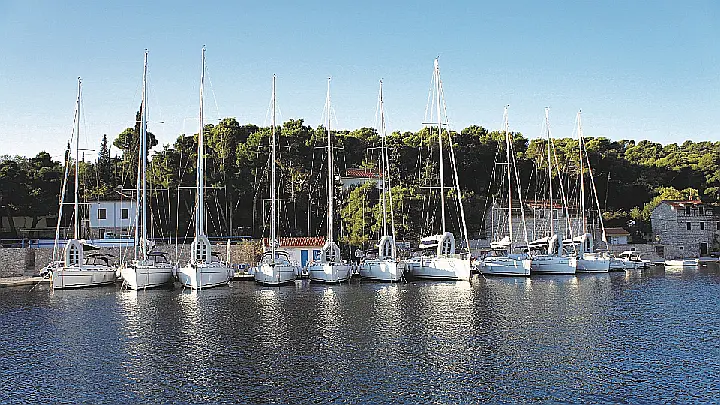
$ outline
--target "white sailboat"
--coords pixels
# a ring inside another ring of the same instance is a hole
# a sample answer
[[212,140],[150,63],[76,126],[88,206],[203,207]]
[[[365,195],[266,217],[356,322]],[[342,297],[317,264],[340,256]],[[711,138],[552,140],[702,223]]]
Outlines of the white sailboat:
[[549,109],[545,108],[545,123],[548,146],[548,163],[549,201],[549,235],[545,238],[533,242],[529,245],[541,245],[547,247],[546,254],[534,255],[531,266],[531,274],[575,274],[577,266],[577,259],[574,255],[570,256],[566,255],[563,250],[563,238],[555,232],[554,225],[554,214],[555,208],[553,202],[551,144],[551,137],[549,123]]
[[[74,136],[75,140],[74,211],[74,237],[66,242],[63,254],[63,260],[57,260],[60,220],[62,216],[62,208],[64,203],[61,201],[59,209],[58,223],[56,227],[56,240],[53,255],[53,261],[47,268],[51,275],[53,289],[80,288],[114,283],[116,279],[115,270],[110,264],[110,259],[109,255],[98,253],[86,254],[85,251],[96,250],[97,248],[80,239],[79,202],[78,190],[79,186],[79,147],[81,84],[82,79],[78,78],[78,89],[75,116]],[[61,193],[64,198],[67,181],[67,170],[64,183]]]
[[263,254],[261,261],[257,266],[254,275],[255,282],[265,285],[279,285],[291,283],[295,281],[297,272],[296,267],[291,262],[287,252],[278,249],[278,242],[276,234],[277,222],[276,197],[276,110],[275,85],[276,78],[273,74],[272,89],[272,122],[271,126],[272,132],[271,137],[271,181],[270,190],[271,208],[270,231],[269,243],[270,249]]
[[[506,106],[504,112],[504,120],[503,129],[505,137],[506,149],[506,163],[504,164],[507,176],[508,202],[507,218],[508,234],[502,240],[491,243],[491,249],[496,252],[503,252],[499,255],[487,256],[483,261],[483,265],[480,270],[482,274],[487,275],[512,276],[530,276],[532,258],[526,252],[513,253],[513,218],[512,214],[513,200],[513,176],[517,180],[516,168],[514,162],[514,158],[511,150],[512,144],[510,137],[508,119],[508,107]],[[521,211],[522,228],[524,232],[526,247],[528,241],[520,186],[518,181],[517,185],[519,200]]]
[[[423,256],[407,261],[410,272],[413,277],[424,279],[470,280],[471,270],[470,255],[466,252],[457,255],[455,238],[452,233],[447,231],[446,223],[443,149],[443,135],[446,131],[449,137],[449,126],[444,99],[438,59],[434,59],[433,86],[431,91],[432,105],[430,109],[430,119],[436,113],[437,123],[428,122],[430,131],[436,125],[439,144],[439,192],[441,203],[441,233],[422,238],[419,245],[420,249],[426,251]],[[458,200],[462,228],[466,238],[467,232],[456,168],[454,172],[455,190]],[[454,153],[450,142],[451,155],[454,168]],[[469,246],[467,239],[465,245]]]
[[[382,198],[382,235],[379,240],[377,257],[364,260],[360,267],[359,272],[361,277],[373,280],[395,282],[400,280],[403,276],[407,265],[398,259],[395,242],[395,230],[393,213],[392,190],[389,175],[389,162],[385,140],[386,134],[382,86],[381,79],[378,104],[379,114],[378,132],[381,138],[380,154]],[[390,214],[390,233],[388,233],[387,202],[389,202]]]
[[142,161],[142,165],[139,171],[136,191],[138,198],[137,208],[135,214],[135,232],[134,259],[121,268],[120,273],[123,280],[123,285],[133,290],[157,287],[172,283],[175,269],[163,252],[148,252],[149,242],[147,236],[147,166],[147,67],[148,53],[146,49],[144,60],[143,80],[141,110],[140,145],[139,157]]
[[328,176],[328,189],[327,194],[328,200],[326,241],[321,251],[319,260],[315,261],[308,265],[307,269],[310,280],[315,282],[334,283],[345,281],[351,278],[352,274],[352,269],[350,265],[342,261],[339,246],[333,241],[334,197],[334,173],[333,150],[330,127],[331,119],[330,86],[330,78],[328,78],[326,101],[327,146]]
[[197,185],[195,220],[195,237],[191,245],[191,257],[187,265],[179,269],[178,276],[179,280],[183,286],[193,289],[203,289],[228,284],[232,276],[232,269],[212,255],[212,246],[205,232],[204,191],[204,145],[203,98],[205,67],[205,48],[202,47],[202,70],[200,84],[200,103],[196,185]]
[[[579,244],[579,254],[576,271],[581,272],[590,273],[609,272],[611,259],[607,253],[599,252],[594,252],[594,244],[593,235],[588,232],[585,211],[585,188],[584,173],[585,161],[587,154],[583,154],[585,146],[581,120],[581,111],[577,115],[579,150],[580,172],[580,207],[582,230],[582,234],[574,240]],[[595,198],[597,209],[599,222],[601,226],[604,240],[604,229],[602,217],[600,210],[589,160],[588,158],[587,165]]]

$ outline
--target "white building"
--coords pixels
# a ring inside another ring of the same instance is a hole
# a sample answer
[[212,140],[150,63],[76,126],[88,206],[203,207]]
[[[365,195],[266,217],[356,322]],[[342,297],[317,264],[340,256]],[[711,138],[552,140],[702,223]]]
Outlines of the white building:
[[[281,237],[279,240],[279,248],[286,251],[292,263],[305,267],[310,261],[319,259],[322,248],[325,243],[325,237]],[[268,238],[263,238],[263,246],[265,250],[269,249]]]
[[91,202],[89,205],[89,225],[91,238],[115,238],[132,235],[134,231],[134,225],[136,206],[136,202],[129,200],[122,201],[105,201]]
[[340,178],[343,190],[346,190],[354,186],[360,186],[369,182],[377,182],[377,188],[380,189],[381,187],[380,183],[382,174],[376,168],[346,168],[346,175]]
[[628,236],[630,236],[629,232],[623,228],[619,227],[609,227],[605,228],[605,232],[608,244],[613,245],[624,245],[628,244]]

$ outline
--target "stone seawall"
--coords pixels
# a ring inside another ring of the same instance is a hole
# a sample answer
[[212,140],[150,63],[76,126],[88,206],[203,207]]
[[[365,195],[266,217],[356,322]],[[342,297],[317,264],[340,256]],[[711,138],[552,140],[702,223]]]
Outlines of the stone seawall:
[[640,254],[642,258],[654,261],[662,260],[663,258],[656,253],[655,244],[624,244],[620,245],[610,245],[610,252],[618,257],[623,251],[634,251],[638,254]]
[[33,249],[27,248],[0,248],[0,277],[15,277],[35,274],[36,258]]
[[[0,278],[8,277],[29,276],[36,274],[46,265],[52,261],[53,248],[0,248]],[[230,245],[230,262],[234,264],[241,263],[254,264],[259,258],[262,251],[260,240],[236,242]],[[177,245],[157,245],[151,250],[160,251],[168,254],[169,259],[173,262],[186,263],[190,256],[190,243]],[[122,261],[132,260],[133,254],[132,249],[122,248],[100,248],[99,252],[113,255],[113,264],[118,264]],[[227,245],[223,243],[213,244],[213,251],[218,253],[221,260],[226,260]],[[61,249],[58,255],[62,255]]]

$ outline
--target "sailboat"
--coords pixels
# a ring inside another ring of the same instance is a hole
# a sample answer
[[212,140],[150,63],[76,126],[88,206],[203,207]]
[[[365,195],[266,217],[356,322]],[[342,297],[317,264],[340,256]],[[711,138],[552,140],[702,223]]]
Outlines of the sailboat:
[[548,147],[547,161],[548,169],[549,195],[549,234],[545,237],[530,243],[528,247],[538,246],[546,247],[546,253],[533,256],[531,267],[531,274],[575,274],[577,265],[577,257],[564,254],[563,245],[563,236],[555,232],[554,219],[555,206],[553,202],[552,171],[551,149],[552,145],[549,123],[549,109],[545,108],[545,124]]
[[[514,253],[513,222],[513,217],[512,212],[513,208],[513,176],[517,180],[517,175],[512,152],[512,144],[510,137],[508,119],[508,107],[506,106],[504,112],[504,119],[503,130],[505,138],[506,154],[506,162],[503,166],[506,168],[508,197],[507,221],[508,233],[502,240],[491,242],[491,248],[493,251],[505,253],[486,257],[481,268],[481,273],[487,275],[516,276],[530,276],[531,266],[531,257],[526,253]],[[525,222],[519,183],[517,185],[521,215],[522,228],[524,232],[526,247],[527,245],[527,230]]]
[[135,232],[134,259],[129,263],[121,268],[120,273],[123,280],[123,285],[133,290],[157,287],[172,283],[174,274],[174,267],[169,261],[165,253],[161,252],[148,252],[149,242],[147,236],[147,214],[148,208],[147,197],[147,69],[148,51],[145,49],[141,110],[140,143],[140,150],[139,157],[142,161],[142,165],[138,173],[136,192],[138,202],[135,214]]
[[200,84],[200,106],[197,163],[195,226],[195,236],[191,246],[191,257],[187,265],[181,268],[178,273],[179,280],[183,286],[193,289],[203,289],[228,284],[232,276],[232,269],[222,262],[212,254],[212,246],[205,232],[204,181],[204,145],[203,98],[205,67],[205,47],[202,47],[202,68]]
[[319,260],[315,261],[309,265],[307,269],[310,280],[315,282],[336,283],[348,280],[352,275],[352,269],[350,265],[342,262],[339,246],[333,241],[334,197],[334,173],[333,150],[330,126],[331,121],[330,84],[331,79],[328,78],[326,102],[327,145],[328,177],[327,189],[328,207],[326,220],[327,222],[326,241],[320,253]]
[[254,275],[255,282],[265,285],[280,285],[294,282],[296,278],[296,268],[291,262],[288,254],[286,251],[278,249],[278,241],[276,235],[277,222],[276,173],[276,105],[275,88],[276,78],[273,74],[272,89],[272,122],[271,126],[272,130],[271,139],[271,181],[270,190],[271,208],[270,231],[269,244],[271,248],[264,253],[260,262],[257,266]]
[[[580,172],[580,207],[582,234],[573,240],[579,244],[579,254],[576,272],[609,272],[611,259],[606,253],[595,252],[593,236],[587,229],[585,206],[585,194],[584,165],[587,154],[583,154],[585,146],[581,120],[581,112],[578,112],[577,117],[579,150]],[[599,220],[603,233],[604,240],[604,228],[596,192],[592,175],[592,171],[588,160],[587,165],[594,193]]]
[[[399,280],[403,277],[406,267],[405,263],[397,259],[393,213],[392,192],[389,175],[389,162],[385,140],[386,136],[382,84],[381,79],[378,104],[379,114],[379,126],[378,131],[381,138],[380,154],[382,198],[382,235],[377,246],[378,254],[376,258],[368,259],[361,264],[359,271],[361,277],[373,280],[394,282]],[[387,203],[390,207],[390,234],[388,230]]]
[[[465,252],[460,254],[456,254],[456,242],[453,233],[447,231],[446,218],[443,151],[443,136],[446,132],[449,138],[449,122],[447,118],[439,67],[439,61],[435,58],[431,93],[432,105],[429,110],[432,122],[432,115],[436,113],[437,123],[427,123],[429,129],[432,133],[434,124],[437,132],[439,147],[439,187],[441,219],[441,233],[422,238],[418,247],[425,252],[421,257],[413,258],[407,261],[411,276],[418,278],[433,279],[469,280],[471,268],[469,253]],[[467,232],[458,179],[456,170],[454,170],[455,191],[458,199],[460,218],[465,237]],[[450,144],[451,156],[454,164],[454,154],[451,141]],[[465,245],[469,246],[466,238]]]
[[[115,268],[110,266],[110,256],[102,253],[86,253],[86,251],[99,249],[80,240],[79,199],[78,193],[79,185],[79,143],[81,96],[81,79],[78,77],[78,87],[75,117],[74,135],[75,140],[74,209],[74,231],[73,238],[68,240],[65,246],[63,254],[63,260],[57,260],[60,220],[62,216],[63,201],[60,202],[58,221],[56,228],[56,237],[52,263],[46,268],[51,275],[53,289],[80,288],[114,283],[116,279]],[[61,194],[63,198],[67,183],[67,170]]]

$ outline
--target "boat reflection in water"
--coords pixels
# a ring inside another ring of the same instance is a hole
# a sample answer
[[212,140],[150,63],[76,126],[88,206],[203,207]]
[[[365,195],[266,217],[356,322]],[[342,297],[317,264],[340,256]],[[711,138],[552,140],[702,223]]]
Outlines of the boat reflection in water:
[[259,288],[255,283],[238,283],[229,288],[194,291],[167,290],[123,291],[109,287],[48,293],[49,287],[32,290],[8,288],[0,296],[3,332],[0,342],[7,363],[14,366],[2,377],[14,390],[0,391],[0,403],[15,403],[17,393],[31,393],[38,403],[54,403],[59,397],[69,403],[284,403],[327,402],[362,403],[496,403],[566,402],[639,403],[695,403],[699,397],[715,403],[720,393],[714,386],[719,366],[706,359],[718,357],[713,332],[720,329],[720,302],[717,297],[720,269],[715,265],[673,272],[661,268],[630,272],[520,278],[486,278],[475,275],[470,283],[426,281],[386,284],[353,282],[339,285],[312,284],[305,280],[286,287]]

